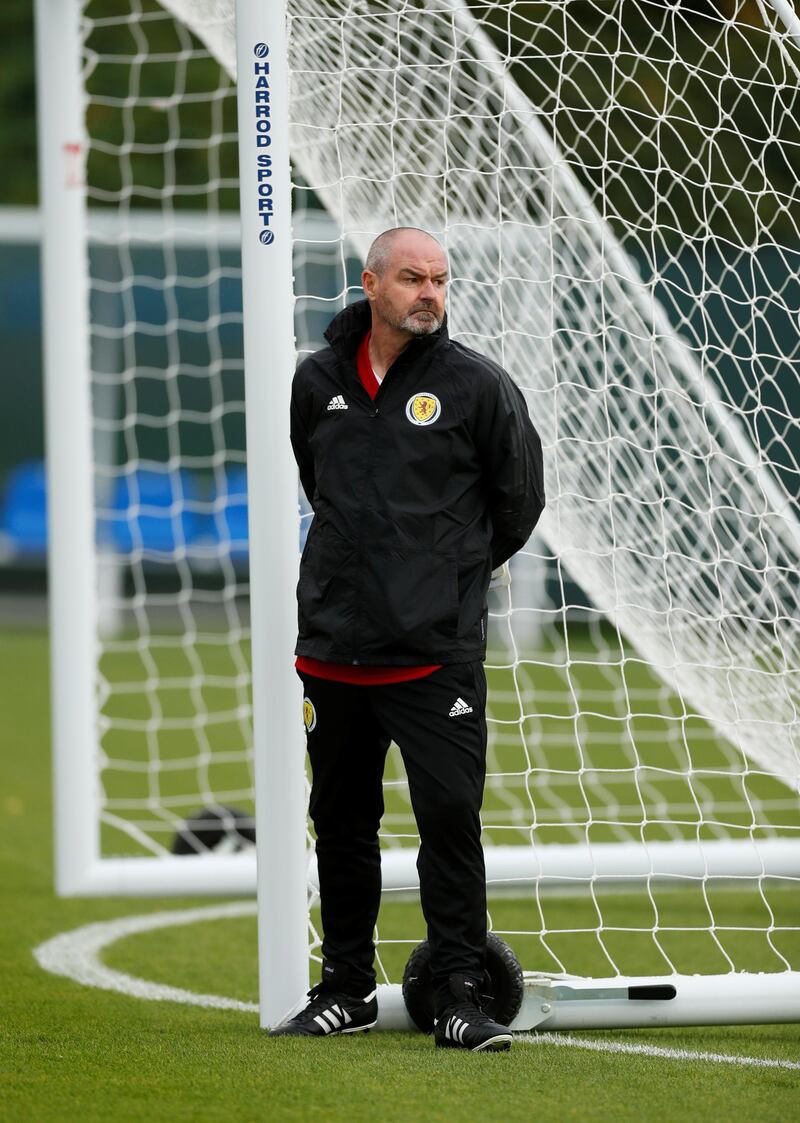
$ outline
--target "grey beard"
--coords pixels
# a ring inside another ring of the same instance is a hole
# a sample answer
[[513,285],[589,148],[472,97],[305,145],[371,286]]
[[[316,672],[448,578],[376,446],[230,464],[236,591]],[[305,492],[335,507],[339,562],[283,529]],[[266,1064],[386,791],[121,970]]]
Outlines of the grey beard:
[[412,315],[406,316],[398,326],[404,330],[415,336],[425,336],[433,333],[438,330],[442,325],[442,321],[433,313],[434,318],[426,323],[421,322],[414,320]]

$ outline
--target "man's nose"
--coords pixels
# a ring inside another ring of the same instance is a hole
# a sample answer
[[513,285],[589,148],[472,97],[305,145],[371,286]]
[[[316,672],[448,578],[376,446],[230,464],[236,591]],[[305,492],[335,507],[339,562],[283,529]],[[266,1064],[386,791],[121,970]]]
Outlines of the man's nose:
[[436,290],[431,279],[429,277],[424,283],[419,294],[419,298],[424,300],[435,301],[436,297]]

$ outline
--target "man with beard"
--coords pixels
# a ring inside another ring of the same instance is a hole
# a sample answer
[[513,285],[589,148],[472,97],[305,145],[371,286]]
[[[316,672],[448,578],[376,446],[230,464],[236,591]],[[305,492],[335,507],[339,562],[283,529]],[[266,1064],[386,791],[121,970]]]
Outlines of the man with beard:
[[492,573],[526,543],[544,507],[541,446],[519,389],[496,363],[450,339],[446,327],[447,258],[441,244],[422,230],[400,227],[380,234],[369,251],[362,279],[365,299],[338,313],[325,333],[329,346],[303,360],[295,374],[292,397],[291,437],[303,487],[314,511],[300,570],[297,669],[304,684],[304,718],[313,777],[310,810],[315,829],[324,936],[322,977],[304,1010],[271,1032],[275,1035],[322,1036],[370,1029],[377,1022],[373,937],[381,890],[378,832],[383,809],[382,773],[391,740],[401,748],[420,837],[418,865],[421,901],[428,928],[436,1015],[435,1044],[474,1050],[508,1050],[512,1035],[481,1010],[486,934],[486,890],[479,816],[485,776],[487,591]]

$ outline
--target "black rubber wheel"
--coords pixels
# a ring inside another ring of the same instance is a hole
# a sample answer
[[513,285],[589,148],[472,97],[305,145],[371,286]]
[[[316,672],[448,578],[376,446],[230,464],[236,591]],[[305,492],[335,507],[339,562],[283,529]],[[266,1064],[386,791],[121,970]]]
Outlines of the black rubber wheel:
[[[514,952],[507,943],[494,933],[489,933],[487,939],[484,985],[484,1012],[502,1025],[509,1025],[517,1015],[522,1005],[524,986],[523,972]],[[411,953],[404,972],[402,988],[406,1008],[415,1025],[424,1033],[432,1033],[434,1026],[434,1001],[430,961],[430,948],[427,940],[419,944]]]
[[181,856],[197,854],[220,850],[228,852],[237,852],[256,842],[252,816],[237,808],[220,805],[213,805],[199,810],[190,816],[176,834],[172,846],[172,853]]

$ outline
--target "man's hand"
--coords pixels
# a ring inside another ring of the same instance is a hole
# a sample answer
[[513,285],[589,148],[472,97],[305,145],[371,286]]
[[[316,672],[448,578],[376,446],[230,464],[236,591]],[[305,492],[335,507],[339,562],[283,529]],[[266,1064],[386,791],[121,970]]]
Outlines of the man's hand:
[[511,582],[510,575],[510,571],[508,563],[504,563],[492,572],[489,589],[494,589],[509,586]]

